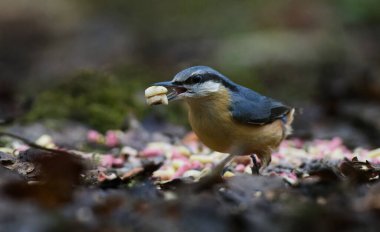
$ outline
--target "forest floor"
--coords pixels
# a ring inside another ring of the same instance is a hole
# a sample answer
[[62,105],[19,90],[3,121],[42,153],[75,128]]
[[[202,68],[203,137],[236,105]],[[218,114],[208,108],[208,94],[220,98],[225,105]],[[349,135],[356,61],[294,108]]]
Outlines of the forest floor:
[[223,176],[205,185],[195,181],[214,167],[226,154],[214,152],[203,146],[193,133],[171,126],[152,131],[145,128],[137,123],[127,131],[109,131],[103,134],[79,125],[69,123],[63,129],[51,131],[38,124],[28,127],[14,126],[6,130],[22,138],[1,134],[0,155],[0,231],[171,231],[365,231],[375,231],[380,225],[380,177],[380,149],[368,150],[362,148],[348,149],[338,137],[328,140],[305,141],[295,138],[284,141],[277,152],[272,155],[272,164],[259,175],[255,174],[250,157],[238,157],[225,168]]

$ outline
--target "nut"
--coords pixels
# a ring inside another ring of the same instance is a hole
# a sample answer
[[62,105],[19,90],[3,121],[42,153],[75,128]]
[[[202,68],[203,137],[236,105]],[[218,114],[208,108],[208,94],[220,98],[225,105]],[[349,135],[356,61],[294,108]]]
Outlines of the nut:
[[156,95],[166,94],[168,91],[165,87],[161,86],[152,86],[148,88],[145,91],[145,97],[148,98],[149,98]]
[[146,97],[146,101],[148,105],[155,105],[162,104],[167,105],[168,103],[168,99],[166,95],[164,94],[159,94],[161,95],[157,95],[147,98]]
[[145,97],[148,105],[154,105],[163,104],[167,105],[168,103],[168,99],[166,95],[166,94],[168,91],[165,87],[161,86],[151,86],[145,90]]

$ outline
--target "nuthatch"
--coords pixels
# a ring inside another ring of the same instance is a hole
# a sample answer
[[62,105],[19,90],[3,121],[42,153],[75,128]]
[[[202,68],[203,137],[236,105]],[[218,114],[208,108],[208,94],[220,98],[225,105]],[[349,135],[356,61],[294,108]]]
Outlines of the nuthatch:
[[[154,86],[163,86],[169,89],[168,100],[171,101],[179,99],[183,99],[187,103],[189,111],[189,120],[192,128],[196,134],[204,144],[213,150],[231,154],[216,167],[216,171],[221,172],[226,164],[235,156],[256,154],[261,161],[261,166],[260,170],[264,169],[271,161],[271,153],[278,148],[279,144],[287,135],[291,133],[291,124],[293,120],[294,109],[287,106],[279,102],[233,82],[223,75],[210,67],[202,66],[195,66],[184,70],[175,75],[172,81],[155,83]],[[256,159],[252,156],[257,171]]]

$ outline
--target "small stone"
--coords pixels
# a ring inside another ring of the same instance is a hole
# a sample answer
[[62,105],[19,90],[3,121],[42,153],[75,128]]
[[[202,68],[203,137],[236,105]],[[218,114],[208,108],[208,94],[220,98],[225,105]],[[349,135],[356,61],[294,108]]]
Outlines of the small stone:
[[228,178],[235,176],[235,174],[234,173],[230,171],[226,171],[223,175],[223,177]]
[[127,146],[126,146],[122,148],[120,152],[121,155],[136,156],[137,156],[138,152],[137,150],[131,147]]
[[318,197],[316,200],[317,204],[321,205],[325,205],[327,202],[327,200],[323,197]]
[[244,170],[244,173],[251,174],[252,174],[252,168],[250,166],[246,166]]
[[193,161],[198,161],[204,164],[208,163],[212,163],[213,161],[213,157],[209,155],[194,155],[190,157],[190,160]]
[[153,173],[153,177],[157,178],[162,181],[170,180],[174,178],[173,177],[175,173],[175,172],[174,168],[168,168],[166,169],[162,169],[158,170]]
[[273,201],[274,200],[276,196],[275,192],[271,191],[266,191],[264,194],[265,198],[269,201]]
[[257,198],[262,196],[262,192],[260,191],[256,191],[254,194],[255,198],[256,196]]
[[370,158],[376,158],[380,157],[380,148],[377,148],[377,149],[369,151],[367,154],[367,157]]
[[51,136],[47,135],[43,135],[41,136],[37,139],[35,143],[38,145],[48,148],[54,148],[55,146],[53,142],[53,138],[52,140]]
[[176,169],[178,169],[186,163],[182,160],[178,159],[174,159],[173,161],[172,159],[172,166]]

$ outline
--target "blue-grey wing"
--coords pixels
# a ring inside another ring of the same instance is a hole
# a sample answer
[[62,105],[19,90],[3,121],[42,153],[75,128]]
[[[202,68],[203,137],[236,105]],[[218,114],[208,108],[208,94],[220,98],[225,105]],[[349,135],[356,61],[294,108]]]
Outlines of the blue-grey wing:
[[270,123],[278,119],[285,119],[287,114],[291,109],[291,108],[279,102],[265,96],[259,94],[245,87],[240,86],[237,90],[231,93],[232,102],[230,108],[232,115],[233,119],[239,122],[243,123],[261,125],[265,124]]

